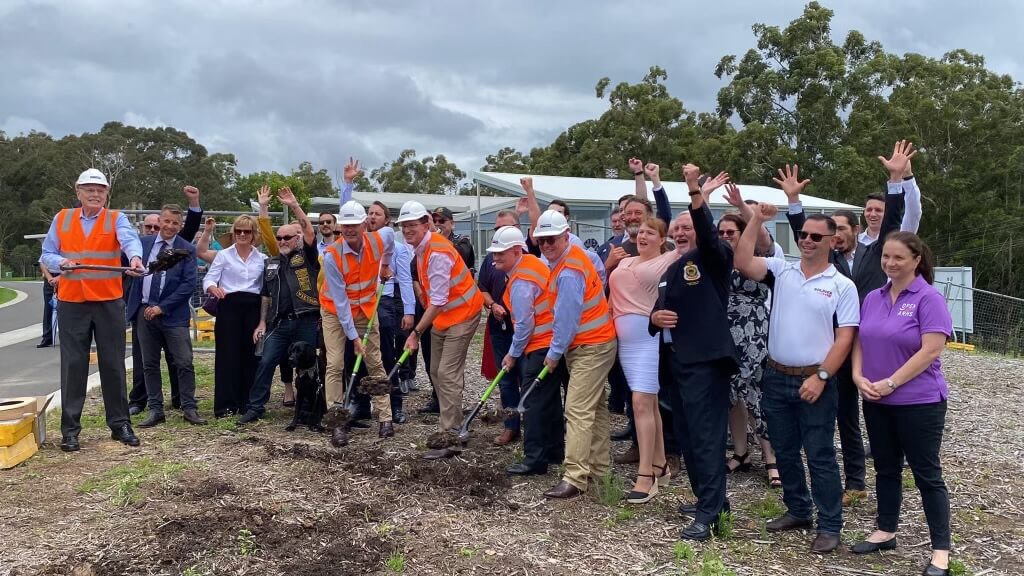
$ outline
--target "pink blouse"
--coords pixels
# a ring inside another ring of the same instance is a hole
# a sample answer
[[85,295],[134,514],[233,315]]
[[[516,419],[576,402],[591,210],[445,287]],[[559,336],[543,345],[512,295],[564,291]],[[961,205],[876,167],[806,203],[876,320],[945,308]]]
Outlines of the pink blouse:
[[657,299],[658,286],[667,268],[681,256],[676,250],[672,250],[644,262],[638,257],[631,257],[621,260],[609,278],[610,294],[609,300],[613,319],[626,314],[635,314],[643,316],[649,316]]

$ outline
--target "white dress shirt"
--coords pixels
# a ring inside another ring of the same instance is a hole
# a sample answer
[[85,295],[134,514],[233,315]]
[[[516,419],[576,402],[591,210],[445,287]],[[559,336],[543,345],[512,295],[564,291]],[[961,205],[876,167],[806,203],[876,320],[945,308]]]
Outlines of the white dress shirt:
[[243,260],[238,253],[235,244],[226,249],[219,251],[213,262],[210,266],[203,281],[204,293],[210,287],[216,285],[223,289],[226,293],[244,292],[259,294],[261,290],[264,266],[267,256],[254,247],[247,259]]

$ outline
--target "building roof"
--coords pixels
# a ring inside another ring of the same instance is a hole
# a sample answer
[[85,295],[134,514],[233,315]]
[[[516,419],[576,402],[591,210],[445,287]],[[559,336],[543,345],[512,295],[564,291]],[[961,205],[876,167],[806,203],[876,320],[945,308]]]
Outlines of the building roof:
[[[477,211],[478,201],[477,196],[466,196],[430,194],[388,193],[353,191],[353,199],[365,206],[369,206],[373,202],[378,200],[384,203],[393,213],[397,214],[403,204],[408,201],[416,201],[422,203],[428,212],[442,206],[450,209],[458,220],[461,214]],[[512,207],[518,198],[508,197],[480,196],[479,201],[479,206],[483,211],[506,206]],[[338,199],[329,197],[313,197],[311,201],[311,211],[315,213],[325,211],[337,212]]]
[[[533,175],[489,172],[470,172],[473,181],[515,196],[524,196],[519,179],[525,176],[532,176],[536,194],[539,200],[549,202],[554,199],[560,199],[570,203],[613,204],[623,195],[634,193],[634,180]],[[788,206],[788,200],[781,189],[756,185],[739,185],[744,199],[773,204],[781,208]],[[847,209],[861,212],[860,207],[808,195],[801,195],[801,201],[805,209],[810,211]],[[685,204],[689,202],[686,182],[662,182],[670,201],[674,204]],[[713,207],[726,209],[729,205],[725,200],[724,187],[712,193],[709,203]],[[654,196],[648,196],[652,203]]]

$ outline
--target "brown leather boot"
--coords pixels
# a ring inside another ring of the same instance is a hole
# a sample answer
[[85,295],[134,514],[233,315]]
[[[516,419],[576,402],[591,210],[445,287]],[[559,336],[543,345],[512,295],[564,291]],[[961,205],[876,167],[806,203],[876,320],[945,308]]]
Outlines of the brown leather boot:
[[520,435],[518,430],[504,429],[502,433],[493,440],[493,443],[498,446],[505,446],[517,440]]
[[394,437],[395,434],[393,424],[390,420],[387,422],[381,422],[379,425],[379,430],[378,434],[379,438],[389,438]]

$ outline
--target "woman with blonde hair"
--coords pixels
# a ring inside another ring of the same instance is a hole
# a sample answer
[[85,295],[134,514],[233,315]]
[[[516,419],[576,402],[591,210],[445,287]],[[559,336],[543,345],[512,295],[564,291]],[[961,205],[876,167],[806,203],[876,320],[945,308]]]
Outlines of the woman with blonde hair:
[[244,412],[256,371],[255,345],[252,336],[260,320],[260,294],[265,256],[259,250],[260,236],[257,220],[248,214],[235,218],[231,232],[232,245],[218,252],[203,281],[204,292],[218,299],[217,320],[215,324],[215,380],[214,413],[218,418]]

